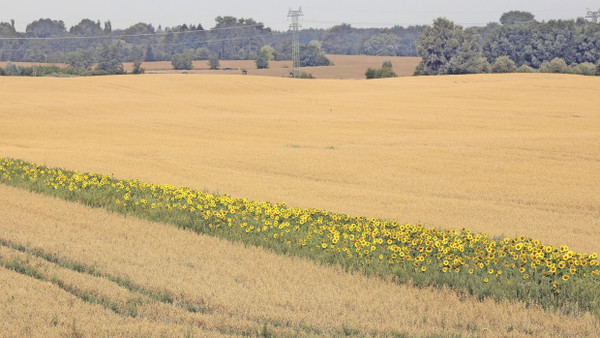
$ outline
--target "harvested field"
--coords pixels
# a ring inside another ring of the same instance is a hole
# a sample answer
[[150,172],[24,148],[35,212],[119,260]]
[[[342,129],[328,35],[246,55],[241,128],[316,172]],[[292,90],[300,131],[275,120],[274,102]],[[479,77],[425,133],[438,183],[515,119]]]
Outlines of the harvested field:
[[[315,78],[324,79],[365,79],[365,71],[369,68],[380,68],[383,61],[388,60],[392,61],[397,76],[412,76],[417,65],[420,61],[420,57],[400,57],[353,55],[327,55],[334,62],[334,66],[320,67],[303,67],[300,71],[312,74]],[[269,61],[270,67],[266,69],[257,69],[255,60],[220,60],[220,70],[210,70],[207,60],[193,61],[193,69],[188,71],[174,70],[170,61],[143,62],[142,66],[147,73],[158,74],[178,74],[182,73],[197,74],[240,75],[243,69],[247,71],[249,75],[260,76],[289,77],[292,65],[291,61]],[[29,62],[15,62],[22,66],[46,66],[53,65],[66,68],[66,64],[37,63]],[[133,68],[133,62],[124,62],[124,69],[130,73]],[[0,68],[4,68],[8,62],[0,62]],[[232,70],[223,70],[230,67]]]
[[257,200],[286,201],[290,206],[309,207],[446,228],[468,227],[474,231],[506,236],[527,235],[553,245],[567,244],[571,249],[583,252],[598,252],[600,217],[600,117],[596,92],[600,89],[599,78],[564,75],[518,74],[407,78],[372,81],[299,80],[235,76],[157,75],[56,79],[9,78],[0,82],[4,100],[0,115],[1,155],[84,171],[111,173],[120,178],[139,178],[148,182],[188,186]]
[[[149,331],[156,335],[209,335],[270,332],[279,335],[316,335],[374,334],[421,335],[425,334],[512,336],[534,335],[538,336],[561,335],[591,336],[600,329],[600,321],[589,315],[564,316],[526,307],[520,303],[482,301],[466,296],[457,296],[454,292],[427,288],[421,289],[388,281],[351,274],[300,259],[280,256],[257,248],[247,247],[163,225],[122,216],[0,185],[0,262],[24,261],[48,281],[42,282],[0,267],[0,279],[3,284],[0,327],[16,335],[50,332],[63,335],[78,332],[97,332],[103,335],[147,335]],[[126,311],[118,315],[100,305],[80,300],[86,293]],[[129,289],[114,283],[115,277],[128,281]],[[152,293],[166,295],[161,297],[148,297]],[[33,319],[24,324],[24,316]]]
[[[378,56],[356,55],[326,55],[334,62],[334,66],[320,67],[305,67],[301,68],[301,72],[311,73],[315,78],[322,79],[365,79],[365,72],[369,67],[374,68],[380,68],[383,61],[388,60],[392,61],[395,72],[400,76],[412,76],[417,65],[422,60],[418,57],[398,57]],[[240,75],[242,69],[246,69],[249,75],[284,77],[288,77],[291,70],[292,65],[291,61],[269,61],[269,69],[256,69],[256,64],[254,60],[220,60],[220,70],[210,70],[207,61],[194,61],[192,70],[185,72],[196,74],[223,74]],[[142,65],[148,73],[182,73],[182,71],[174,71],[170,61],[162,61],[158,62],[147,62]],[[125,63],[125,69],[130,72],[133,67],[132,63]],[[222,70],[225,68],[230,68],[233,70]]]

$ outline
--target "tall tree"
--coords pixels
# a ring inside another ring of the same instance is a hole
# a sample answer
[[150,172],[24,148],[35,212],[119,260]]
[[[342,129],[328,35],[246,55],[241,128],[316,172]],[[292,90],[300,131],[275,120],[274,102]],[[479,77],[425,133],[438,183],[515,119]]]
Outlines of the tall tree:
[[525,65],[538,67],[540,63],[535,56],[532,42],[533,36],[531,33],[533,25],[511,25],[498,27],[488,34],[482,46],[482,52],[489,62],[494,62],[498,57],[507,56],[514,61],[518,66]]
[[596,63],[600,61],[600,24],[590,24],[582,28],[576,38],[574,54],[575,53],[577,57],[576,63],[580,63],[588,62],[592,63]]
[[259,52],[261,47],[265,45],[265,41],[272,31],[268,28],[265,28],[263,24],[252,19],[236,18],[231,16],[219,17],[215,19],[216,23],[215,27],[210,31],[211,40],[213,40],[209,47],[212,51],[218,55],[219,59],[240,59],[255,58]]
[[521,23],[529,23],[534,21],[534,16],[532,13],[523,11],[510,11],[502,14],[500,18],[500,23],[503,25],[511,25]]
[[453,56],[449,58],[449,62],[440,69],[441,74],[469,74],[486,72],[489,65],[487,61],[482,57],[480,48],[481,42],[481,37],[476,32],[474,28],[466,28],[462,33],[459,39],[459,44]]
[[323,48],[327,53],[338,54],[354,54],[352,41],[354,38],[354,32],[350,24],[344,24],[334,26],[329,29],[323,36],[322,44]]
[[141,22],[140,22],[133,25],[122,31],[122,35],[130,35],[147,34],[151,34],[155,32],[155,29],[152,24],[145,23]]
[[104,33],[106,34],[110,34],[112,31],[112,25],[110,20],[104,22]]
[[[556,58],[562,58],[569,64],[576,62],[590,62],[595,63],[597,59],[594,50],[594,45],[599,45],[600,34],[590,40],[583,38],[594,24],[590,24],[589,28],[577,26],[576,22],[572,20],[552,20],[543,23],[533,22],[528,24],[510,25],[504,25],[496,28],[487,36],[482,46],[482,53],[490,63],[501,56],[509,56],[518,66],[525,65],[537,68],[545,61],[550,61]],[[581,56],[587,53],[587,57]]]
[[0,22],[0,36],[5,37],[11,37],[16,35],[17,33],[14,27],[14,20],[12,20],[12,23],[2,22]]
[[95,22],[89,19],[83,19],[79,24],[73,26],[69,29],[69,33],[74,35],[81,36],[95,36],[102,35],[104,32],[101,27],[100,22]]
[[394,34],[389,32],[385,32],[373,36],[365,42],[363,48],[363,52],[368,55],[395,56],[402,55],[402,40],[398,36]]
[[80,51],[67,53],[65,57],[65,62],[70,66],[81,72],[81,71],[85,71],[90,70],[93,65],[95,61],[95,52],[91,48],[86,50],[82,50]]
[[179,53],[184,52],[189,49],[197,49],[206,46],[206,33],[201,25],[196,26],[183,24],[183,25],[172,27],[169,31],[173,33],[172,38],[172,53]]
[[321,49],[321,42],[314,40],[305,45],[301,45],[299,49],[299,63],[300,67],[321,66],[327,66],[331,65],[331,61],[329,60]]
[[479,49],[480,36],[472,29],[464,30],[461,25],[456,25],[450,20],[443,18],[439,18],[434,21],[433,25],[429,27],[421,34],[417,43],[417,50],[422,59],[417,68],[416,74],[423,75],[453,74],[474,73],[482,70],[485,65],[481,57]]
[[144,57],[144,61],[149,62],[155,61],[154,53],[152,48],[150,44],[148,44]]
[[179,70],[191,70],[193,66],[193,52],[192,52],[188,50],[188,51],[182,53],[174,54],[172,57],[171,63],[172,63],[174,69]]
[[273,60],[274,56],[273,57],[274,50],[271,46],[267,45],[262,47],[259,54],[257,59],[256,60],[256,64],[258,69],[264,69],[269,67],[269,61]]
[[121,74],[125,73],[123,65],[120,58],[119,43],[105,44],[100,51],[97,56],[97,64],[94,71],[104,74]]
[[533,38],[534,53],[540,62],[550,61],[556,58],[561,58],[569,64],[575,62],[577,58],[574,53],[575,48],[574,44],[576,39],[577,28],[573,20],[551,20],[545,23],[534,25],[532,30]]
[[66,28],[64,22],[61,20],[52,20],[48,18],[46,19],[41,19],[34,21],[26,26],[26,32],[28,36],[34,37],[45,38],[55,36],[63,36],[66,32]]

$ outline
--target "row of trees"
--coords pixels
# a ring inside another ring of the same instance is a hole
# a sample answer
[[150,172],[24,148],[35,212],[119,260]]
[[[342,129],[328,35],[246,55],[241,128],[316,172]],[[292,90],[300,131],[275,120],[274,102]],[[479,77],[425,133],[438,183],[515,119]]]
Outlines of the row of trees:
[[525,65],[518,67],[514,61],[507,56],[500,56],[484,70],[484,72],[499,73],[511,73],[515,72],[526,73],[536,72],[545,73],[562,73],[586,75],[600,75],[600,62],[596,64],[585,62],[579,64],[573,63],[571,65],[567,65],[566,61],[561,58],[556,58],[550,61],[543,62],[537,70],[529,66]]
[[[300,66],[330,65],[325,54],[418,55],[423,58],[415,73],[424,75],[476,73],[494,70],[492,65],[505,56],[519,69],[538,69],[556,59],[564,60],[570,70],[589,68],[589,64],[597,64],[600,59],[600,24],[589,22],[582,18],[575,20],[554,20],[538,23],[530,12],[513,11],[503,14],[498,23],[491,23],[483,27],[465,28],[441,17],[430,26],[393,27],[388,29],[359,29],[345,23],[326,29],[305,29],[300,32]],[[122,73],[122,62],[134,62],[139,70],[142,61],[171,60],[175,68],[187,69],[193,60],[245,59],[256,60],[258,68],[267,68],[270,60],[289,60],[293,51],[290,32],[276,32],[252,19],[218,16],[212,29],[205,30],[200,23],[164,28],[141,22],[123,30],[114,30],[109,20],[103,23],[86,19],[68,29],[61,20],[39,19],[27,25],[25,32],[16,32],[14,21],[0,23],[0,61],[24,61],[66,63],[79,72]]]
[[[195,59],[258,59],[262,47],[269,44],[273,49],[272,54],[274,60],[290,60],[292,52],[292,37],[290,32],[276,32],[251,18],[247,19],[228,16],[220,16],[215,19],[215,27],[205,30],[201,24],[184,24],[172,27],[155,27],[148,23],[138,23],[125,29],[113,29],[110,21],[102,22],[85,19],[68,29],[62,20],[43,19],[35,20],[27,25],[25,32],[17,32],[14,21],[8,22],[0,22],[0,61],[18,61],[64,63],[68,53],[82,50],[99,52],[104,46],[118,40],[121,61],[135,61],[142,54],[146,61],[170,61],[174,55],[192,51]],[[337,54],[404,55],[416,55],[415,41],[426,26],[413,26],[406,28],[398,26],[388,29],[371,28],[367,29],[357,29],[345,23],[327,29],[305,29],[300,32],[300,42],[307,46],[312,41],[320,41],[322,52]]]
[[332,27],[326,31],[321,38],[324,52],[332,54],[344,54],[349,55],[358,54],[392,56],[416,56],[417,52],[415,47],[415,43],[419,36],[427,26],[410,26],[406,28],[399,26],[395,26],[391,28],[380,29],[374,28],[362,29],[354,28],[348,24],[342,24]]
[[503,14],[500,20],[502,24],[493,24],[480,28],[464,28],[445,18],[437,18],[431,26],[426,28],[417,41],[416,45],[418,53],[423,59],[417,68],[416,74],[425,75],[478,73],[495,70],[493,66],[497,61],[499,64],[508,60],[512,61],[516,67],[522,70],[537,69],[544,71],[553,60],[560,60],[569,66],[564,71],[582,72],[583,67],[587,69],[600,61],[600,24],[588,22],[581,18],[577,20],[553,20],[546,22],[536,22],[531,13],[514,11]]
[[[321,47],[321,42],[314,40],[306,44],[301,45],[299,51],[299,63],[300,67],[319,66],[327,66],[333,64],[326,56]],[[174,69],[185,70],[192,69],[192,63],[196,58],[198,54],[192,50],[188,50],[173,56],[171,61]],[[269,67],[269,62],[275,59],[275,50],[271,45],[266,45],[261,48],[255,61],[258,69],[264,69]],[[209,65],[211,69],[217,69],[219,64],[219,57],[215,54],[206,54],[206,57],[198,58],[203,60],[205,59],[209,60]]]
[[271,30],[255,20],[227,16],[217,17],[215,27],[207,31],[200,25],[189,25],[185,24],[173,27],[156,29],[152,24],[139,23],[123,30],[113,30],[109,20],[103,24],[86,19],[67,30],[62,20],[40,19],[28,24],[25,32],[17,32],[14,27],[14,21],[0,23],[0,61],[64,62],[68,53],[87,50],[97,52],[107,45],[119,40],[119,56],[122,61],[135,61],[141,54],[148,61],[171,60],[173,55],[192,50],[198,58],[214,55],[221,59],[254,59],[271,34]]
[[[125,73],[124,67],[119,57],[119,53],[118,42],[110,44],[106,44],[97,54],[90,50],[86,50],[78,52],[71,52],[66,55],[65,61],[69,66],[68,68],[47,65],[23,67],[10,62],[6,65],[4,69],[0,69],[0,75],[13,76],[39,76],[54,75],[58,76],[63,75],[98,75],[121,74]],[[141,66],[141,60],[134,62],[133,73],[143,73],[144,69]]]

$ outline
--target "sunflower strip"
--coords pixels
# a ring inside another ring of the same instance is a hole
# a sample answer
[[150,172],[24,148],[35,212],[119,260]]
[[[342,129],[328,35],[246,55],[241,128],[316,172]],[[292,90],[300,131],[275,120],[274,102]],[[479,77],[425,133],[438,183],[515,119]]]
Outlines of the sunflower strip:
[[269,203],[207,193],[184,187],[146,183],[136,179],[122,180],[105,175],[54,168],[14,159],[0,158],[0,182],[96,207],[170,224],[198,232],[271,249],[277,252],[305,257],[372,275],[391,276],[400,282],[409,282],[419,285],[452,286],[455,290],[486,298],[518,300],[568,312],[586,310],[600,317],[600,264],[596,253],[586,254],[572,251],[565,245],[555,247],[525,236],[513,238],[496,238],[464,229],[460,231],[439,229],[422,225],[402,224],[392,220],[358,217],[309,208],[290,208],[284,203]]

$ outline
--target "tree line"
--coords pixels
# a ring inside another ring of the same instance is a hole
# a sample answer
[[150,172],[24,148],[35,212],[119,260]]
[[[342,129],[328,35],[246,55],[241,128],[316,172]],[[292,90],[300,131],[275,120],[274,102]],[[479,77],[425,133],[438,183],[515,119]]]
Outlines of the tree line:
[[[28,24],[24,32],[20,32],[15,29],[15,22],[0,22],[0,61],[63,63],[76,59],[87,59],[91,55],[97,55],[107,46],[115,46],[120,61],[131,62],[141,59],[145,61],[171,61],[174,55],[186,54],[191,55],[194,60],[205,59],[258,59],[262,47],[270,45],[273,49],[271,53],[274,60],[290,60],[292,52],[292,37],[290,32],[276,32],[251,18],[247,19],[228,16],[218,16],[212,29],[206,29],[200,24],[183,24],[171,27],[155,27],[151,24],[141,22],[124,29],[113,29],[110,21],[102,22],[85,19],[68,29],[62,20],[42,19],[36,20]],[[426,26],[405,28],[398,26],[388,29],[371,28],[367,29],[357,29],[345,23],[328,29],[305,29],[300,31],[300,41],[305,52],[310,54],[317,45],[321,49],[316,55],[321,52],[337,54],[401,55],[416,55],[415,40]],[[318,57],[307,55],[304,59],[315,59],[317,63],[325,63]],[[79,67],[86,63],[80,62]]]
[[[422,60],[415,73],[421,75],[516,71],[553,71],[583,73],[588,74],[600,59],[600,24],[590,22],[582,18],[575,20],[553,20],[538,23],[530,12],[513,11],[502,14],[499,21],[485,26],[464,28],[445,18],[438,18],[430,26],[419,26],[383,28],[355,28],[348,24],[336,25],[328,29],[304,29],[300,31],[300,67],[332,64],[324,54],[356,54],[398,56],[421,56]],[[142,72],[141,61],[171,61],[175,69],[190,69],[192,60],[210,60],[211,67],[218,66],[218,59],[256,60],[257,68],[267,68],[270,60],[290,60],[292,52],[292,32],[278,32],[253,19],[218,16],[213,28],[206,29],[200,24],[183,24],[165,28],[147,23],[137,23],[125,29],[113,29],[110,21],[102,22],[85,19],[68,29],[62,20],[43,19],[35,20],[26,26],[25,32],[17,32],[14,21],[0,23],[0,61],[24,61],[68,64],[73,72],[84,74],[123,73],[122,62],[133,62],[137,71]],[[5,73],[15,73],[13,66]]]
[[594,75],[600,70],[600,24],[591,22],[581,18],[574,20],[553,20],[538,23],[530,12],[512,11],[503,14],[499,23],[493,23],[483,27],[464,28],[445,18],[439,18],[421,34],[415,45],[422,60],[414,74],[421,75],[460,74],[491,72],[530,72],[534,71]]
[[68,53],[87,50],[97,52],[109,44],[117,42],[121,61],[133,61],[141,55],[148,61],[171,60],[172,55],[192,49],[200,57],[215,53],[220,59],[242,59],[257,53],[264,44],[271,30],[253,19],[239,19],[232,17],[217,17],[215,27],[206,31],[201,24],[185,24],[164,28],[160,27],[156,28],[150,23],[138,23],[122,30],[113,30],[109,20],[103,24],[86,19],[67,30],[62,20],[40,19],[27,25],[25,32],[16,32],[13,21],[0,23],[0,60],[5,61],[53,62],[65,62]]

